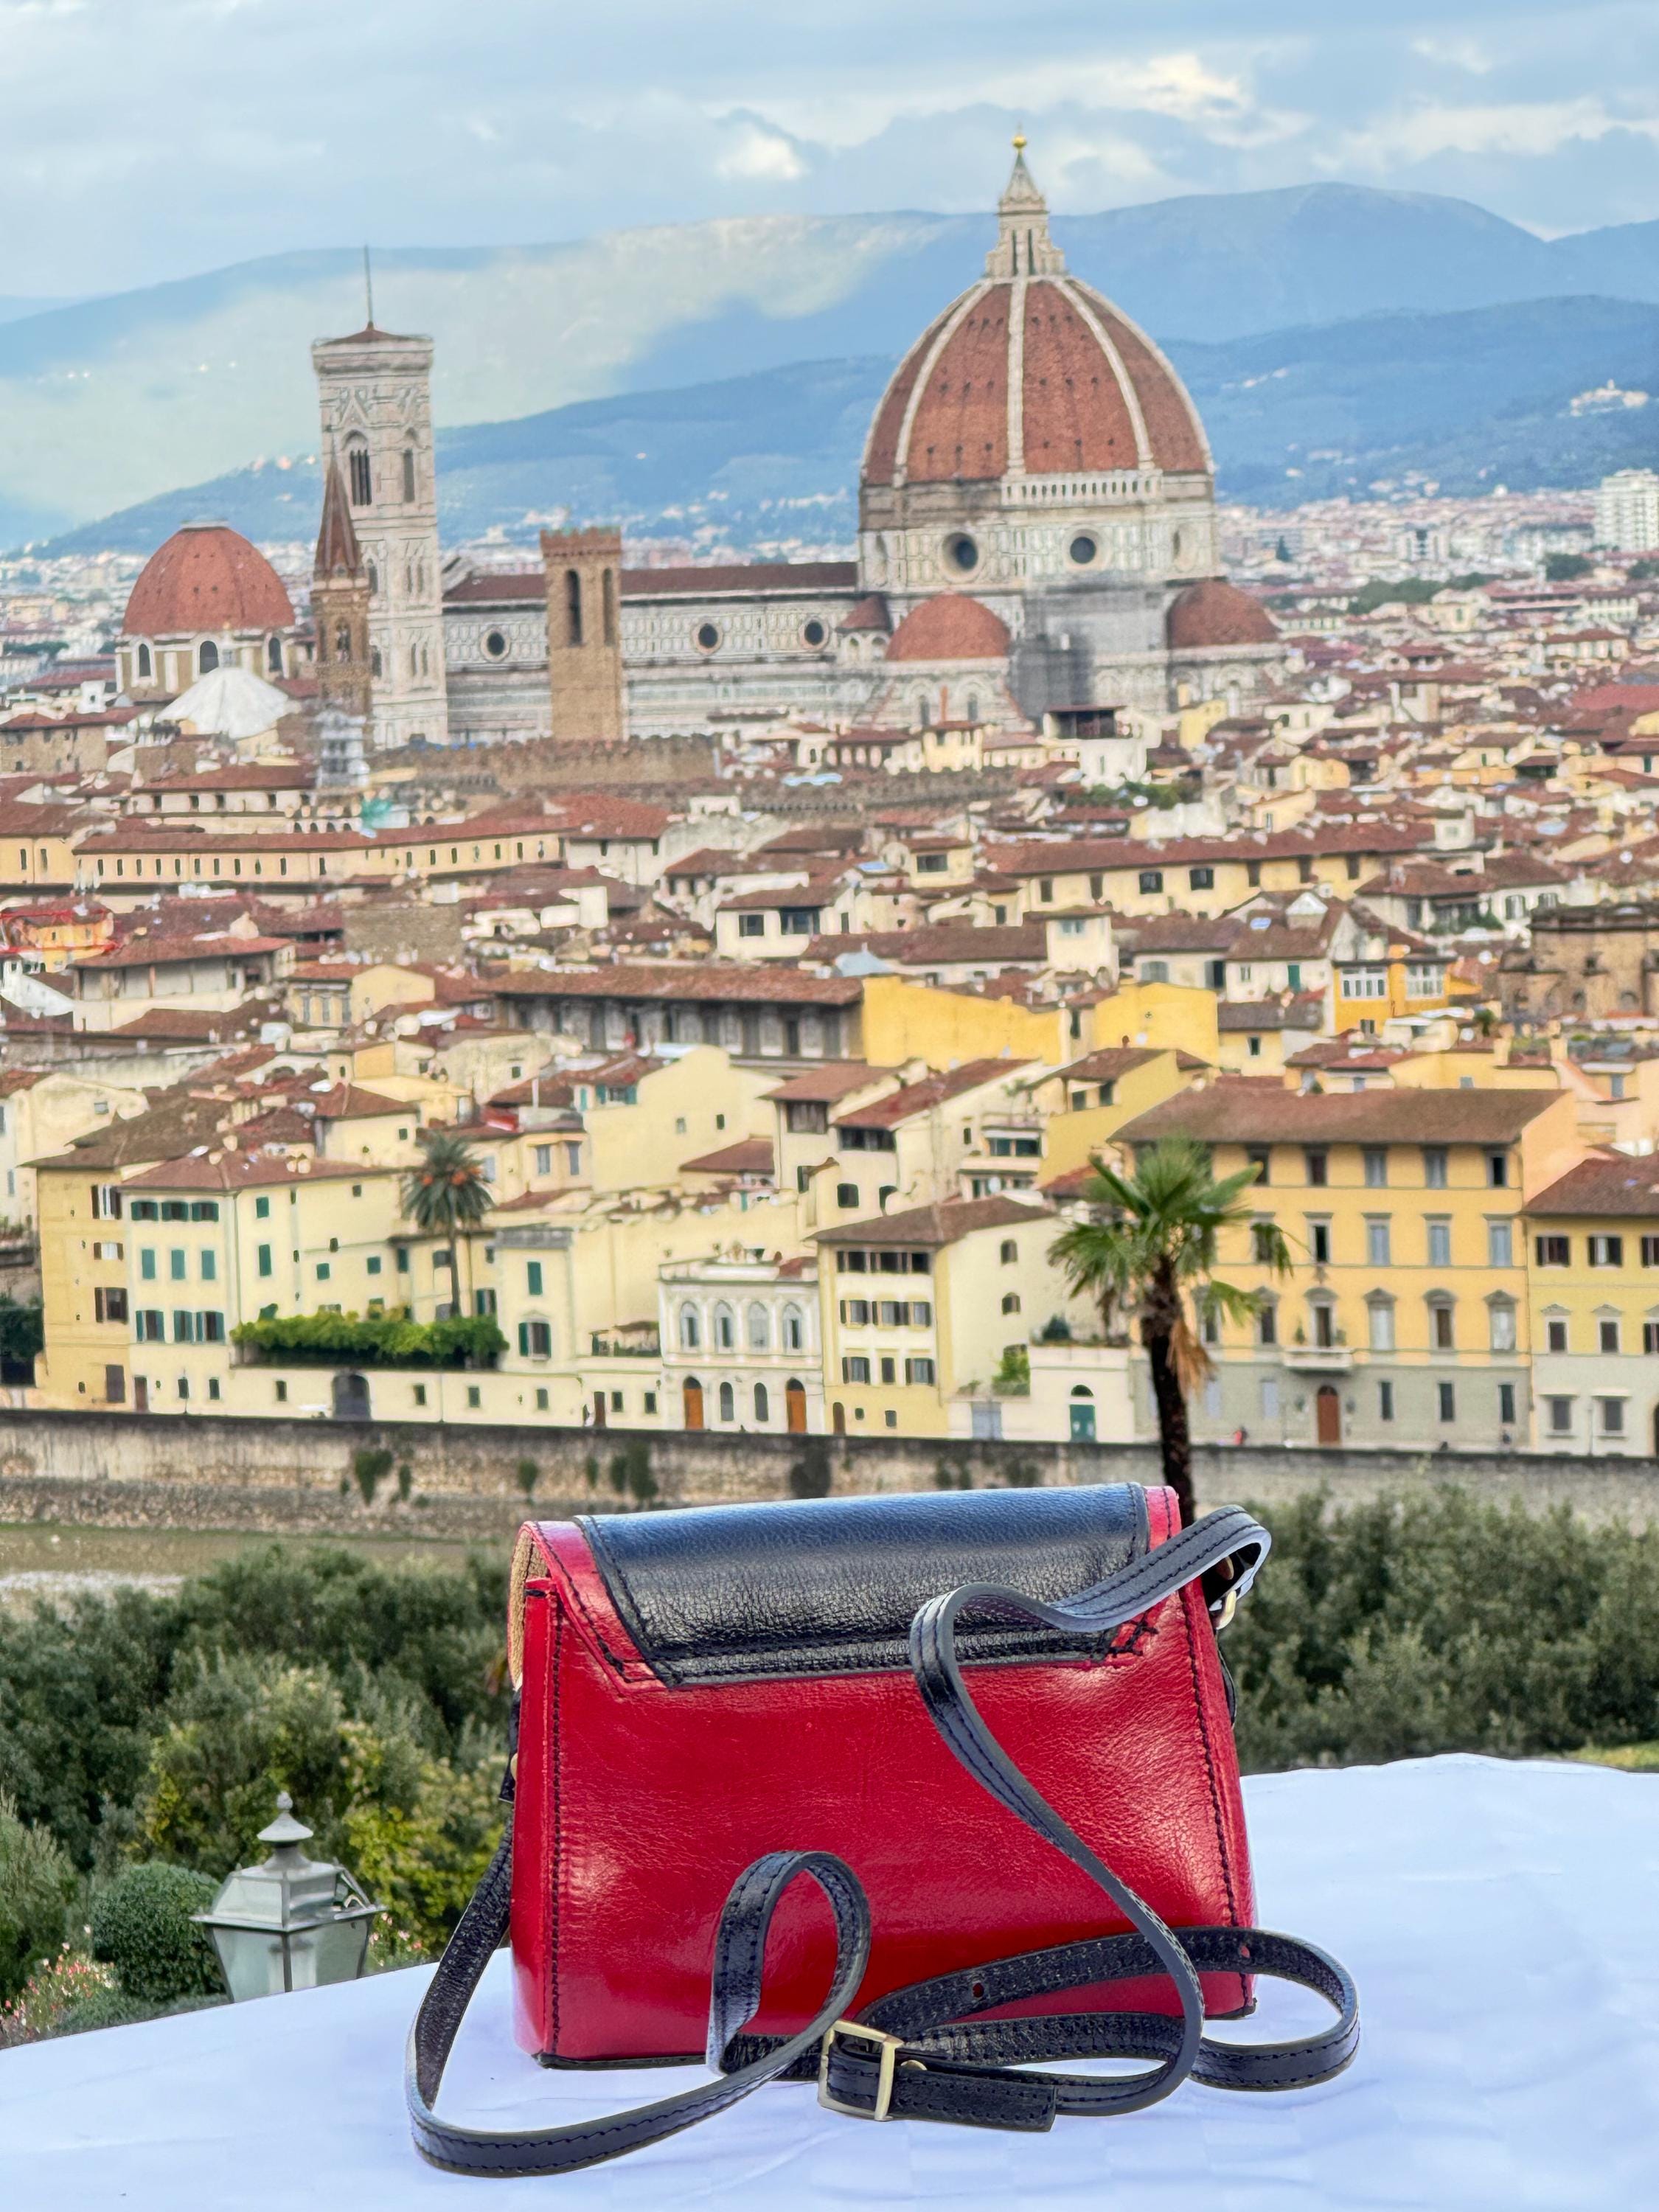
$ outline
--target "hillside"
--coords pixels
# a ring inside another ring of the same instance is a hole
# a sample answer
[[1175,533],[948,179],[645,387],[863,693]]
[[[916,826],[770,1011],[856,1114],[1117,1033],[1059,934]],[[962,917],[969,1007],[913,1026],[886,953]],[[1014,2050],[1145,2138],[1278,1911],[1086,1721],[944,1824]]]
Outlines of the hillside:
[[[988,216],[896,215],[755,218],[635,230],[548,246],[386,251],[376,257],[377,310],[384,325],[431,332],[436,339],[435,410],[448,428],[520,421],[578,404],[696,386],[803,363],[893,356],[978,270],[993,228]],[[307,351],[311,338],[362,321],[361,270],[355,249],[276,256],[177,283],[0,319],[0,544],[49,534],[281,454],[300,459],[314,450],[315,409]],[[1546,241],[1464,201],[1324,184],[1264,193],[1190,198],[1055,222],[1073,266],[1164,339],[1212,347],[1379,313],[1436,314],[1589,292],[1643,302],[1659,301],[1659,224],[1630,225]]]
[[[1379,315],[1208,345],[1174,343],[1170,349],[1206,419],[1224,494],[1271,505],[1367,489],[1413,469],[1436,477],[1449,492],[1584,483],[1613,467],[1659,462],[1659,307],[1577,298],[1437,314]],[[577,519],[617,518],[630,531],[674,535],[707,526],[733,543],[851,538],[857,470],[866,427],[892,362],[866,355],[592,402],[442,433],[438,440],[441,528],[450,542],[496,529],[529,539],[541,521],[568,507]],[[146,551],[191,515],[217,514],[260,541],[306,539],[314,533],[319,492],[314,461],[283,468],[265,463],[172,492],[58,538],[56,550]],[[1656,393],[1645,409],[1574,416],[1569,401],[1607,378]]]

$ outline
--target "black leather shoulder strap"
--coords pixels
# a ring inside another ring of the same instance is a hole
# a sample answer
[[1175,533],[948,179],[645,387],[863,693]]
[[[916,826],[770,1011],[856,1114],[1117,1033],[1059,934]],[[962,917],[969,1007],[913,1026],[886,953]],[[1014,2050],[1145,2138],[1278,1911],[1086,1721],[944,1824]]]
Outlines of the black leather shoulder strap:
[[[911,1628],[911,1661],[921,1692],[944,1740],[988,1792],[1092,1877],[1133,1931],[994,1961],[888,1994],[856,2022],[843,2016],[865,1974],[871,1935],[867,1899],[853,1870],[830,1853],[779,1851],[759,1859],[738,1877],[723,1911],[716,1938],[707,2057],[717,2079],[621,2114],[530,2132],[471,2130],[439,2118],[433,2106],[459,2027],[489,1956],[507,1935],[510,1893],[510,1829],[451,1939],[410,2033],[405,2089],[416,2144],[431,2161],[459,2172],[501,2175],[544,2174],[595,2164],[672,2134],[733,2104],[769,2080],[817,2077],[824,2105],[866,2118],[907,2118],[1028,2130],[1047,2129],[1057,2115],[1108,2116],[1136,2110],[1165,2097],[1188,2076],[1214,2087],[1261,2090],[1308,2086],[1331,2077],[1351,2061],[1358,2041],[1358,1995],[1344,1969],[1313,1947],[1266,1931],[1228,1927],[1174,1931],[1061,1820],[996,1741],[974,1705],[957,1661],[958,1618],[1028,1624],[1075,1638],[1105,1637],[1226,1561],[1233,1565],[1232,1598],[1245,1594],[1270,1547],[1268,1534],[1239,1507],[1213,1513],[1071,1600],[1051,1605],[1000,1585],[971,1584],[923,1605]],[[766,1933],[779,1899],[801,1876],[815,1881],[830,1902],[836,1925],[836,1970],[823,2007],[808,2027],[786,2039],[747,2035],[760,2005]],[[1337,2017],[1324,2033],[1293,2042],[1253,2047],[1204,2038],[1200,1974],[1226,1972],[1291,1980],[1326,1998]],[[1170,1978],[1181,2001],[1179,2015],[1100,2012],[978,2021],[975,2016],[1021,1999],[1158,1974]],[[1009,2069],[1079,2057],[1151,2060],[1131,2075],[1081,2076]]]

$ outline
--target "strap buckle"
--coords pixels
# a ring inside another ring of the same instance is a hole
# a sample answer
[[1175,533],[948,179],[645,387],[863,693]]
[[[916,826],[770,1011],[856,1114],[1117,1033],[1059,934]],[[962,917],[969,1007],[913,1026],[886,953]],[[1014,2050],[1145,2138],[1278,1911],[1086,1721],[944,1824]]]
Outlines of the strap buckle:
[[[902,2046],[902,2038],[845,2018],[834,2022],[822,2038],[817,2100],[823,2109],[878,2123],[890,2118],[898,2052]],[[878,2079],[873,2110],[843,2101],[832,2095],[830,2087],[829,2070],[833,2049],[837,2039],[867,2044],[878,2049]]]

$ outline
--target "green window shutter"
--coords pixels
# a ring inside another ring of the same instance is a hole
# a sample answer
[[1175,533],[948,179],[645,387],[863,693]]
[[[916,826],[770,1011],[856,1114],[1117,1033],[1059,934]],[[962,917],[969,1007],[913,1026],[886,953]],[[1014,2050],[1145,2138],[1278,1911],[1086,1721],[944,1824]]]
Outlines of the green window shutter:
[[529,1323],[520,1322],[518,1329],[518,1345],[520,1356],[529,1357],[530,1345]]

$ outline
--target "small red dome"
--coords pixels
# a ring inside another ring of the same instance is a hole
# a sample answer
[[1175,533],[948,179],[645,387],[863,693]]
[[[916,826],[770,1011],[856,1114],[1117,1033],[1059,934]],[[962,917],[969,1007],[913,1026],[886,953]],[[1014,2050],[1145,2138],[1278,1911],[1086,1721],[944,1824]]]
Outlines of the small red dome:
[[222,522],[186,524],[157,550],[143,569],[128,601],[122,627],[124,635],[149,638],[179,636],[204,633],[284,631],[294,626],[294,611],[286,590],[270,563],[253,545]]
[[1239,588],[1223,579],[1209,579],[1193,584],[1180,592],[1170,606],[1166,617],[1166,638],[1170,648],[1176,651],[1268,644],[1276,641],[1280,633],[1270,612]]
[[1007,627],[993,611],[969,595],[946,592],[927,599],[906,615],[893,635],[885,655],[887,662],[901,660],[933,662],[1004,659],[1008,653],[1012,639]]

